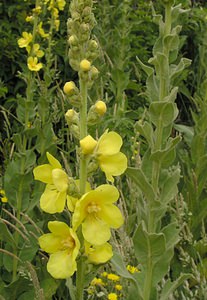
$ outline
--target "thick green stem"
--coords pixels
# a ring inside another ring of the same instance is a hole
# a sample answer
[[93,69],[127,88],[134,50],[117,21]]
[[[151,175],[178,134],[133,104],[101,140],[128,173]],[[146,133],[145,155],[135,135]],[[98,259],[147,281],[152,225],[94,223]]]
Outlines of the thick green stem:
[[84,259],[85,258],[81,257],[78,263],[76,275],[76,300],[83,300],[84,283],[85,279],[84,280],[85,272],[85,264]]
[[[87,136],[87,84],[85,81],[81,80],[80,81],[80,90],[81,98],[80,117],[80,139],[82,139]],[[85,156],[86,155],[81,155],[80,158],[80,171],[79,175],[80,181],[80,193],[83,194],[85,193],[85,189],[87,178],[87,160]]]

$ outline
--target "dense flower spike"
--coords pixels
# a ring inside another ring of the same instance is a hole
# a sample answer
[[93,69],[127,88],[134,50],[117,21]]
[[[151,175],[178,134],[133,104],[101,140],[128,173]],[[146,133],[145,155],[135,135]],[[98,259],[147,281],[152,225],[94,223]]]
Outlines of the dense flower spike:
[[45,190],[40,199],[40,206],[43,211],[50,213],[62,212],[64,208],[67,195],[67,191],[69,183],[68,175],[63,171],[59,161],[54,158],[51,154],[47,152],[47,157],[50,164],[46,164],[36,167],[33,171],[35,180],[41,181],[47,184]]
[[75,230],[82,224],[82,232],[84,237],[86,241],[94,245],[102,245],[109,240],[111,235],[110,228],[119,228],[123,223],[123,217],[118,207],[116,207],[113,203],[117,201],[119,197],[119,193],[116,187],[106,184],[105,184],[83,195],[79,201],[76,204],[72,220],[72,223]]
[[44,234],[39,238],[39,242],[41,249],[50,254],[49,260],[47,264],[47,270],[54,278],[59,279],[64,279],[69,277],[73,275],[77,268],[76,260],[80,247],[80,243],[75,232],[63,222],[55,221],[51,221],[48,223],[48,227],[51,233]]

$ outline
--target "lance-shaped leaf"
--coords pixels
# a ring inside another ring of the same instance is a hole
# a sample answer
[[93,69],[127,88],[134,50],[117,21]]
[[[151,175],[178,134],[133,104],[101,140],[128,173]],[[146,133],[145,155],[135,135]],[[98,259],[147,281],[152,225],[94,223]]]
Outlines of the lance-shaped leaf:
[[151,119],[151,120],[154,124],[154,125],[158,126],[159,123],[162,122],[162,124],[165,128],[166,127],[172,123],[176,118],[178,114],[178,110],[176,104],[171,102],[166,101],[162,101],[162,102],[157,101],[151,103],[149,108],[149,112]]

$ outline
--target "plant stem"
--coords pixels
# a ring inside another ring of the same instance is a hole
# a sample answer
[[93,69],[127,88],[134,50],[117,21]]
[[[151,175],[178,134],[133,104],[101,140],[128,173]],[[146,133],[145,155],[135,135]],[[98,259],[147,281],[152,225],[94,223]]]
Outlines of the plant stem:
[[[80,117],[80,139],[82,139],[87,136],[87,83],[84,81],[80,79],[80,90],[81,98]],[[80,193],[83,195],[85,193],[85,189],[87,178],[87,160],[85,156],[81,154],[80,159],[80,171],[79,175],[80,181]]]

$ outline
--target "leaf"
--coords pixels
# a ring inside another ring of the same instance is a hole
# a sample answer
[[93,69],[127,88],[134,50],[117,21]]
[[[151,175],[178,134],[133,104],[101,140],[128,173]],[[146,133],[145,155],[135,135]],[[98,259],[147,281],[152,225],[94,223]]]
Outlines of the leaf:
[[181,59],[178,65],[171,65],[170,67],[171,71],[170,69],[170,76],[172,82],[181,72],[191,64],[191,60],[186,58],[181,58]]
[[142,62],[136,55],[136,58],[138,62],[141,67],[149,77],[151,75],[154,73],[154,69],[153,68],[142,63]]
[[161,122],[164,127],[166,127],[172,123],[176,118],[178,114],[178,111],[177,106],[175,103],[164,101],[155,101],[150,104],[149,110],[149,114],[152,122],[158,127],[160,122]]
[[180,124],[174,124],[173,126],[178,132],[183,134],[184,135],[184,139],[186,143],[190,146],[194,135],[194,128],[192,126],[188,126]]
[[6,225],[4,224],[2,220],[0,220],[0,241],[8,243],[11,247],[15,247],[16,244],[14,239],[11,233],[8,229]]
[[140,124],[138,121],[135,126],[135,130],[137,130],[147,141],[150,147],[152,148],[154,143],[153,140],[153,130],[152,125],[148,122],[144,122],[144,124]]
[[149,182],[142,170],[137,168],[133,168],[129,167],[128,169],[127,167],[126,173],[137,185],[143,193],[147,199],[151,202],[155,201],[156,197],[155,193],[152,186]]
[[168,176],[163,185],[161,193],[160,198],[161,203],[165,203],[166,204],[170,202],[176,195],[178,191],[177,185],[180,179],[180,169],[178,166],[173,173],[168,173]]
[[148,263],[149,265],[149,259],[151,262],[152,267],[162,257],[166,249],[165,242],[165,238],[163,233],[148,233],[144,228],[144,226],[142,222],[138,227],[133,238],[135,254],[138,261],[142,264],[144,268],[147,268]]
[[177,243],[178,243],[180,239],[179,235],[180,229],[178,228],[178,224],[175,222],[169,224],[162,229],[162,233],[165,235],[166,243],[166,249],[173,248],[174,248]]
[[192,274],[181,274],[176,280],[172,282],[169,280],[166,282],[162,290],[161,297],[160,295],[160,300],[168,300],[172,293],[187,279],[192,277]]

